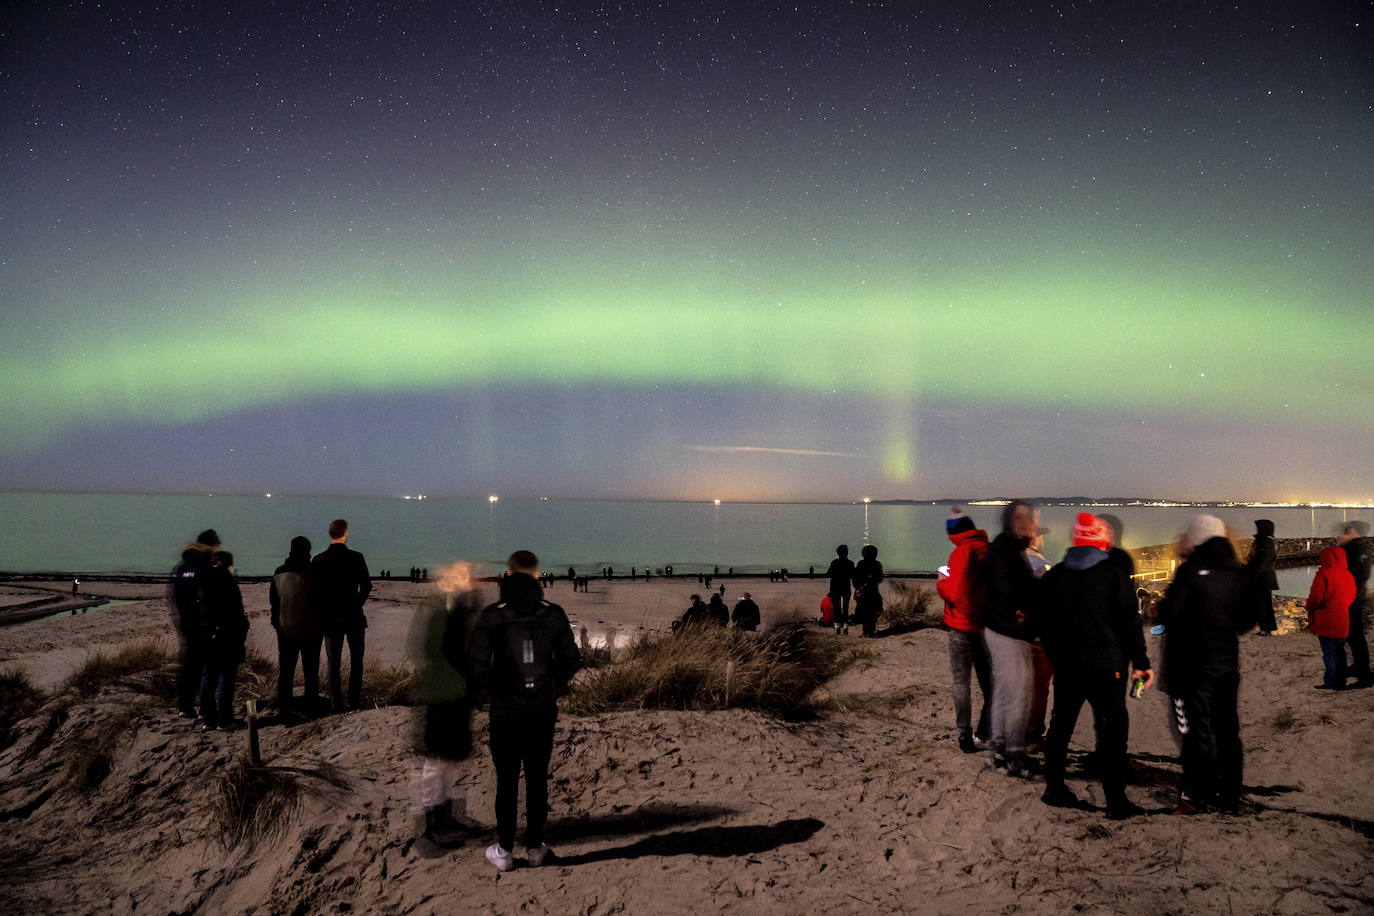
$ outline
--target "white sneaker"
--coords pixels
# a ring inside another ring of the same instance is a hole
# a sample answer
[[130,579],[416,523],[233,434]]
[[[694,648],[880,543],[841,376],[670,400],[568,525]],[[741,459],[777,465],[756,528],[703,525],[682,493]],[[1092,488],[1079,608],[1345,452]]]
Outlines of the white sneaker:
[[512,870],[514,866],[514,862],[512,854],[496,843],[491,845],[486,849],[485,854],[486,859],[500,871],[505,872]]
[[527,848],[526,858],[527,862],[530,867],[538,867],[542,865],[547,857],[552,851],[550,847],[546,844],[542,844],[536,848]]

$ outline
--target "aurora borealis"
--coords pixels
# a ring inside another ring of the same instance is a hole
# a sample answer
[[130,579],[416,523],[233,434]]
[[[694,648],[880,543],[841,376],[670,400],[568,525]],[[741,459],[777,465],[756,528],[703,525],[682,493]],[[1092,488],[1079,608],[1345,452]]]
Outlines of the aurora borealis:
[[762,498],[934,497],[958,493],[1075,493],[1340,500],[1372,498],[1374,363],[1374,73],[1368,4],[1223,9],[1210,4],[1125,5],[593,5],[304,2],[298,5],[74,4],[9,13],[4,34],[0,232],[0,480],[6,488],[343,492]]

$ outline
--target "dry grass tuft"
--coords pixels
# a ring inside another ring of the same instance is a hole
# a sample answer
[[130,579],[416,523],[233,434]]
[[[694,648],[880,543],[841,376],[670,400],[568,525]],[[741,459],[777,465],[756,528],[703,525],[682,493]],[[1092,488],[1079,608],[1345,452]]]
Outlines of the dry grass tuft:
[[1298,718],[1292,709],[1288,708],[1284,708],[1275,715],[1272,722],[1272,726],[1276,732],[1286,732],[1294,729],[1298,724]]
[[384,664],[365,661],[361,701],[363,705],[375,707],[394,706],[415,706],[418,683],[416,672],[407,664]]
[[98,787],[111,772],[115,752],[120,742],[130,736],[131,726],[139,712],[134,707],[125,706],[78,732],[66,740],[62,749],[63,769],[62,786],[78,794],[86,794]]
[[160,694],[168,685],[164,682],[163,669],[174,662],[174,656],[162,642],[152,640],[123,645],[111,653],[100,650],[87,657],[65,681],[64,688],[86,698],[94,696],[107,686],[116,683],[124,683],[142,692]]
[[258,700],[260,709],[264,701],[275,698],[277,687],[278,667],[275,661],[251,647],[246,650],[244,661],[239,665],[235,687],[235,710],[242,710],[247,700],[253,699]]
[[594,671],[576,685],[566,700],[566,709],[575,716],[644,708],[705,710],[732,708],[756,709],[787,719],[809,718],[818,710],[811,693],[817,686],[836,675],[855,658],[842,642],[797,625],[778,627],[759,635],[710,626],[688,626],[671,635],[647,634],[625,650],[614,663]]
[[613,661],[613,651],[608,645],[596,646],[592,645],[590,641],[587,627],[581,627],[579,634],[579,647],[584,669],[593,669],[605,667]]
[[43,699],[43,694],[32,683],[26,671],[17,667],[0,670],[0,751],[8,747],[15,741],[15,726],[22,720],[36,713]]
[[902,632],[941,626],[943,621],[943,603],[933,588],[898,579],[888,579],[887,583],[891,594],[879,619],[879,626],[890,631]]
[[314,761],[297,765],[253,765],[237,759],[213,778],[210,803],[206,809],[211,828],[226,850],[239,845],[251,847],[282,835],[295,817],[305,796],[323,794],[329,788],[347,789],[348,783],[339,769],[323,761]]

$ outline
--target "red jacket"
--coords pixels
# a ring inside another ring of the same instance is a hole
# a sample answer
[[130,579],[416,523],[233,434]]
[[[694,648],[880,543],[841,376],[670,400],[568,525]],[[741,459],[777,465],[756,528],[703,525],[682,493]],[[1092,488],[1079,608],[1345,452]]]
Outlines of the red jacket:
[[937,583],[937,591],[945,602],[944,623],[951,628],[965,632],[976,633],[981,631],[985,595],[978,569],[986,557],[989,546],[986,531],[975,529],[948,536],[955,546],[948,561],[950,573],[948,577],[941,577]]
[[1310,632],[1320,637],[1347,638],[1349,634],[1349,609],[1356,599],[1356,588],[1353,576],[1348,570],[1346,553],[1342,548],[1333,546],[1322,550],[1319,559],[1319,567],[1307,600],[1307,609]]

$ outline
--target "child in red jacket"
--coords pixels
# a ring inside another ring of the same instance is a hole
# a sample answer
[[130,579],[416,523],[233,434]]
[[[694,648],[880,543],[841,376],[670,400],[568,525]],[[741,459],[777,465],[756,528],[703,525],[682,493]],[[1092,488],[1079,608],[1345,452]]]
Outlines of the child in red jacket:
[[1318,689],[1340,690],[1345,688],[1347,673],[1345,641],[1349,634],[1349,608],[1357,595],[1354,579],[1348,568],[1346,552],[1339,547],[1331,546],[1322,551],[1319,558],[1319,567],[1307,600],[1308,630],[1319,638],[1324,665],[1324,678]]

